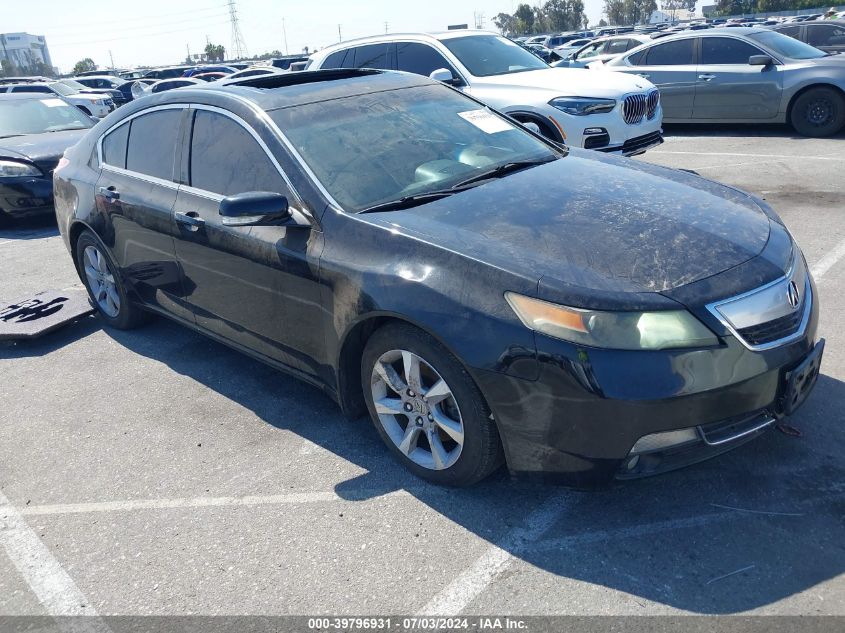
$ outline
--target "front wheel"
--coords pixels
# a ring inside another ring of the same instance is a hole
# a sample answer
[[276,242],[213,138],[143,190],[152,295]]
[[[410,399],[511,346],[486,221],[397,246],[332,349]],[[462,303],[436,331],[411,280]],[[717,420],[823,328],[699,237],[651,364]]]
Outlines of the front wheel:
[[368,341],[362,357],[362,385],[369,412],[380,436],[400,462],[419,477],[440,485],[463,486],[474,484],[492,473],[502,463],[502,448],[496,428],[479,390],[464,368],[442,345],[425,333],[409,325],[395,324],[379,329]]
[[143,323],[148,314],[129,301],[125,287],[117,272],[117,268],[100,242],[90,231],[86,230],[80,236],[76,244],[76,254],[77,266],[92,303],[100,315],[109,325],[118,329],[131,329]]
[[795,101],[791,109],[790,118],[793,128],[801,135],[813,137],[826,137],[834,135],[845,126],[845,99],[835,88],[817,87],[809,90],[799,96]]

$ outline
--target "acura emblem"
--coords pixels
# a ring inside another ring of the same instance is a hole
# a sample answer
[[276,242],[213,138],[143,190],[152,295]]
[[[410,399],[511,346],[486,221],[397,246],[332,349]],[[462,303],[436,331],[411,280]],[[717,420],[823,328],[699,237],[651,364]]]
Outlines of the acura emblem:
[[787,299],[789,304],[793,309],[797,309],[800,300],[800,296],[799,291],[795,282],[790,280],[787,291]]

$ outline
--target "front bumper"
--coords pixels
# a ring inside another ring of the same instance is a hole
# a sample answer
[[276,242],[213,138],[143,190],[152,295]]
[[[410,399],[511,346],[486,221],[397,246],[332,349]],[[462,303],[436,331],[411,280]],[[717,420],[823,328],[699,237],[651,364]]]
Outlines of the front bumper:
[[664,142],[662,134],[662,130],[660,130],[627,140],[620,145],[600,147],[596,150],[608,153],[616,153],[625,156],[635,156],[643,153],[650,148],[658,146]]
[[0,213],[16,218],[44,215],[53,213],[53,186],[51,177],[39,176],[8,178],[0,180]]
[[[621,351],[581,348],[537,333],[539,378],[533,382],[490,371],[472,372],[495,416],[509,467],[514,474],[531,475],[580,488],[602,487],[615,479],[655,474],[717,455],[759,435],[786,414],[787,373],[800,365],[814,349],[819,308],[814,304],[810,321],[802,338],[780,347],[764,351],[750,351],[734,337],[726,337],[718,348],[656,351]],[[699,442],[669,448],[684,449],[658,459],[642,458],[629,469],[633,447],[646,435],[697,427],[723,441]]]

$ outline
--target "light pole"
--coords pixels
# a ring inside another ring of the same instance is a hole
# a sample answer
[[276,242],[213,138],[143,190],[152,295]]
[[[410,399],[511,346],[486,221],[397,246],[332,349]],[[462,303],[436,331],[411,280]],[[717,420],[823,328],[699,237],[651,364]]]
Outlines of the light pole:
[[283,16],[282,21],[284,39],[285,55],[288,55],[288,45],[286,33],[285,19]]

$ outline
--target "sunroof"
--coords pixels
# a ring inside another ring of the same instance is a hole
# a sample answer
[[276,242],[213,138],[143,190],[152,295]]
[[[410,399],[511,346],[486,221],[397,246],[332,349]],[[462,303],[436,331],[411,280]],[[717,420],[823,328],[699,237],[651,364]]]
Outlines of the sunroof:
[[269,75],[261,75],[227,83],[229,86],[233,85],[265,89],[269,89],[311,83],[338,80],[380,74],[384,71],[372,69],[326,69],[328,70],[302,71]]

